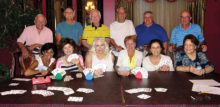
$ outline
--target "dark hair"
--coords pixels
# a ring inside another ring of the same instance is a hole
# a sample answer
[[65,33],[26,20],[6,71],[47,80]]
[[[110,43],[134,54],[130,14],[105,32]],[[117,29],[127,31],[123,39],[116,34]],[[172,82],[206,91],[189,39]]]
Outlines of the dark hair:
[[194,35],[190,34],[185,36],[183,41],[183,45],[185,45],[186,40],[189,39],[194,45],[198,46],[199,45],[199,41],[198,40]]
[[[161,48],[161,52],[159,53],[164,54],[164,48],[162,43],[161,40],[157,39],[154,39],[150,41],[148,48],[151,49],[153,43],[158,43],[159,44]],[[151,51],[150,53],[149,51],[148,55],[152,55]]]
[[59,49],[62,55],[63,53],[64,55],[63,48],[66,44],[70,44],[73,48],[73,50],[74,48],[73,53],[78,53],[78,47],[73,39],[67,38],[62,38],[61,41],[60,48]]
[[75,12],[74,8],[73,8],[69,6],[68,7],[64,9],[64,13],[66,9],[70,9],[74,12]]
[[52,57],[56,57],[57,53],[57,48],[56,44],[52,43],[48,43],[44,44],[41,48],[41,53],[42,55],[44,51],[49,51],[47,50],[52,49],[54,53],[54,56]]
[[136,37],[134,35],[130,35],[130,36],[125,37],[124,42],[125,45],[127,41],[130,40],[132,40],[135,44],[136,42]]

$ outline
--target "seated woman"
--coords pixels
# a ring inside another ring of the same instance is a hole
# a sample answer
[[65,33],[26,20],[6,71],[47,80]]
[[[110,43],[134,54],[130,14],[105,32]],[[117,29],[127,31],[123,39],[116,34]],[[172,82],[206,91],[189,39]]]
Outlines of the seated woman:
[[34,75],[40,73],[43,75],[47,75],[49,73],[55,68],[56,62],[55,58],[52,57],[56,56],[57,50],[57,48],[55,44],[51,43],[47,43],[42,46],[41,51],[42,56],[36,58],[34,61],[28,68],[25,72],[24,75],[27,76]]
[[[61,53],[63,56],[57,60],[56,68],[61,68],[65,70],[67,72],[82,71],[83,71],[84,67],[83,58],[80,54],[79,55],[76,49],[76,45],[74,41],[74,40],[68,38],[64,38],[62,39],[61,40],[60,48]],[[74,54],[79,57],[77,58],[72,58],[71,61],[68,61],[68,57],[71,55]]]
[[[111,53],[109,49],[109,47],[105,40],[103,38],[97,37],[99,38],[95,38],[95,40],[94,40],[91,48],[88,53],[87,53],[85,62],[86,68],[94,68],[96,65],[100,64],[104,64],[106,67],[106,71],[111,71],[115,70],[113,68],[114,57]],[[95,76],[103,74],[103,73],[102,69],[98,69],[94,71],[94,74]]]
[[148,71],[174,71],[174,70],[171,58],[168,56],[163,55],[162,53],[164,49],[164,48],[160,40],[156,39],[152,40],[151,40],[149,44],[149,49],[150,47],[149,51],[148,56],[143,59],[143,63],[142,64],[143,68],[144,68]]
[[141,63],[143,59],[143,53],[139,51],[135,50],[136,44],[136,37],[134,36],[127,36],[124,40],[124,45],[125,43],[126,50],[123,50],[119,52],[118,60],[116,66],[116,70],[118,74],[123,76],[127,76],[131,73],[130,71],[136,67],[140,67],[141,65]]
[[202,52],[197,51],[197,47],[199,44],[199,42],[196,37],[190,34],[190,35],[185,36],[183,43],[184,45],[184,51],[181,51],[177,52],[176,57],[175,63],[177,72],[178,71],[186,72],[190,72],[192,73],[200,76],[204,74],[212,72],[214,69],[213,65],[209,62],[205,54]]

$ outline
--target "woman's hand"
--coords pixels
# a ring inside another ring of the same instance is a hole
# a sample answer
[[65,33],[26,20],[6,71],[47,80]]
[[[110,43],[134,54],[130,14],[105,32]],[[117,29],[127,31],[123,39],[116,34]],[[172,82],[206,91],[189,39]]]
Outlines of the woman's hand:
[[103,74],[103,72],[101,68],[94,71],[94,76],[101,75]]
[[205,70],[203,69],[199,70],[193,66],[190,66],[190,73],[191,71],[194,75],[195,74],[199,76],[203,75],[205,72]]
[[124,70],[120,70],[122,71],[117,71],[118,74],[122,76],[126,76],[130,75],[130,71]]
[[168,65],[164,65],[160,67],[157,71],[170,71],[170,67]]
[[41,70],[41,74],[45,76],[46,75],[50,72],[47,70]]
[[79,64],[79,59],[72,59],[71,62],[73,64],[77,64],[75,65]]

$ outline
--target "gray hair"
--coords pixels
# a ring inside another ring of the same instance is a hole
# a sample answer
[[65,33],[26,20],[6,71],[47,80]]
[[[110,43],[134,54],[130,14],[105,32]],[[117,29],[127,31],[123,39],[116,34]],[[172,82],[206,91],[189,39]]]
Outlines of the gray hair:
[[124,7],[119,7],[119,8],[118,7],[116,11],[118,14],[119,9],[123,9],[124,9],[124,10],[126,14],[126,11]]
[[38,14],[35,16],[35,20],[33,21],[36,21],[37,17],[42,16],[45,18],[45,22],[47,23],[47,21],[46,17],[42,14],[40,14],[42,13]]
[[90,11],[90,18],[91,20],[92,14],[93,12],[97,12],[101,19],[101,14],[99,10],[95,9],[94,9]]
[[95,55],[96,53],[95,49],[95,45],[97,41],[101,41],[104,42],[105,47],[104,54],[107,58],[107,54],[108,55],[110,51],[109,46],[105,40],[106,39],[101,38],[103,37],[98,37],[96,38],[95,38],[92,44],[92,46],[89,51],[90,52]]

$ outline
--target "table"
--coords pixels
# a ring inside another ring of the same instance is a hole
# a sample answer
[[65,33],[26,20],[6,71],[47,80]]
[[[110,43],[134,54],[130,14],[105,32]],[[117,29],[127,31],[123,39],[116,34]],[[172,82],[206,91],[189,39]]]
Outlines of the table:
[[[203,105],[210,106],[220,106],[220,96],[216,95],[206,94],[211,100],[193,101],[190,96],[198,97],[198,93],[191,91],[192,87],[192,83],[188,79],[213,79],[220,82],[220,75],[213,73],[205,75],[200,77],[190,73],[178,72],[149,72],[149,78],[140,80],[136,79],[133,75],[127,77],[123,77],[119,76],[114,72],[106,72],[104,77],[98,78],[91,81],[87,81],[83,78],[79,79],[75,78],[75,73],[71,74],[74,78],[74,80],[67,82],[53,80],[50,84],[32,85],[31,81],[27,82],[21,82],[12,80],[8,80],[1,83],[0,88],[0,92],[9,90],[14,89],[25,89],[28,91],[22,95],[14,95],[0,96],[0,107],[9,107],[13,106],[22,107],[26,106],[37,107],[51,107],[49,106],[58,107],[63,107],[78,106],[82,107],[87,106],[140,106],[149,106],[166,107],[171,106],[175,107],[180,106],[199,106]],[[84,97],[83,102],[79,103],[69,102],[67,101],[68,97],[63,94],[63,92],[57,91],[53,91],[55,95],[48,97],[44,97],[40,95],[32,95],[30,90],[37,89],[45,89],[49,86],[61,86],[68,87],[72,88],[75,92],[72,96],[77,96]],[[151,96],[151,98],[144,100],[136,98],[138,97],[136,96],[143,93],[133,94],[128,94],[123,90],[134,88],[141,88],[139,87],[152,88],[153,90],[149,93],[144,93]],[[76,92],[77,88],[90,88],[96,92],[88,94]],[[168,92],[162,93],[156,92],[153,88],[157,88],[158,87],[168,88]],[[12,82],[16,82],[20,83],[19,86],[13,87],[7,85]]]
[[[116,73],[105,73],[105,77],[97,78],[92,81],[86,81],[84,77],[80,79],[75,78],[75,73],[71,74],[74,78],[74,80],[67,82],[60,81],[54,80],[50,84],[32,85],[31,81],[27,82],[20,82],[12,80],[5,81],[4,83],[1,83],[0,90],[0,92],[9,90],[14,89],[26,89],[27,91],[25,94],[21,95],[12,95],[0,96],[0,107],[5,106],[14,106],[14,105],[19,103],[20,107],[27,106],[34,106],[38,107],[41,106],[66,107],[74,105],[83,106],[87,106],[91,105],[96,106],[102,106],[106,105],[111,106],[121,106],[121,100],[122,98],[120,97],[121,93],[120,79]],[[63,92],[59,91],[51,91],[55,93],[55,95],[47,97],[44,97],[40,95],[32,95],[31,92],[32,89],[46,89],[47,87],[48,86],[57,86],[68,87],[72,88],[75,92],[75,93],[69,96],[73,96],[84,97],[83,102],[79,103],[73,102],[69,102],[67,101],[68,97],[63,94]],[[94,90],[96,92],[88,94],[77,92],[75,91],[79,88],[90,88]],[[21,83],[17,86],[15,87],[8,86],[9,82],[10,84],[12,82],[16,82]]]
[[[186,106],[195,105],[199,106],[204,105],[208,106],[206,105],[212,104],[212,106],[220,104],[220,96],[216,95],[207,94],[205,95],[200,95],[199,96],[197,92],[192,92],[192,86],[193,84],[188,80],[191,79],[213,79],[219,82],[220,82],[220,75],[218,74],[211,73],[200,77],[190,73],[178,72],[149,72],[148,77],[149,75],[148,79],[137,80],[134,76],[130,76],[126,78],[121,78],[121,83],[124,90],[130,89],[133,88],[138,88],[142,87],[147,88],[152,88],[152,91],[153,92],[145,93],[145,94],[149,95],[152,97],[146,100],[140,100],[137,96],[143,93],[134,94],[130,94],[123,91],[122,95],[124,96],[125,105],[128,106],[144,105],[159,106],[164,106],[162,107],[169,106],[174,106],[172,107],[181,106]],[[157,88],[159,87],[166,88],[169,90],[165,93],[161,92],[156,92],[153,88]],[[202,98],[205,100],[199,101],[192,100],[191,96],[198,98]],[[205,98],[208,97],[207,99]],[[210,100],[208,99],[211,98]]]

